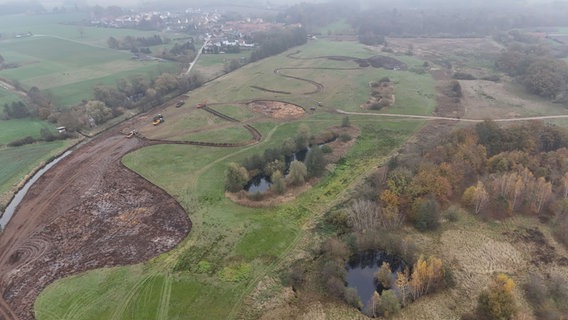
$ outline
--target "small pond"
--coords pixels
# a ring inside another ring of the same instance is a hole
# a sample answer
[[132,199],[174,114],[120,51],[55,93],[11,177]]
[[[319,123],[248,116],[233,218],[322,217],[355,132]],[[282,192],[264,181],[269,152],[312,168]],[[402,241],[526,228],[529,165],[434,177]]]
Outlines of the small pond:
[[[272,183],[269,176],[262,174],[260,174],[255,176],[245,185],[244,189],[250,193],[265,192],[269,190]],[[303,162],[305,159],[310,147],[306,149],[302,150],[285,157],[285,166],[286,168],[284,173],[285,177],[288,173],[289,167],[292,161],[299,161]]]
[[347,277],[346,278],[348,287],[355,288],[365,308],[373,295],[374,291],[381,293],[385,289],[381,284],[376,282],[373,275],[378,271],[383,262],[386,262],[390,264],[393,279],[396,279],[397,272],[403,271],[406,266],[405,262],[400,258],[394,255],[390,255],[383,251],[368,251],[352,256],[346,264]]

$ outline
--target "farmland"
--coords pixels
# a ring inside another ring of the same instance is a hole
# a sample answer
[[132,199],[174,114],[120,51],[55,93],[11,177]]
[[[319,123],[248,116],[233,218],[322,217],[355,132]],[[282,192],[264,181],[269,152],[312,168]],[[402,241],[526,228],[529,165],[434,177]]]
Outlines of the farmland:
[[[281,144],[284,139],[294,135],[301,123],[307,123],[314,133],[339,124],[343,116],[329,112],[336,106],[358,111],[360,107],[349,102],[355,100],[362,104],[368,95],[368,83],[386,75],[398,76],[401,96],[418,97],[416,83],[405,80],[418,79],[425,91],[433,92],[434,84],[430,78],[409,72],[394,73],[376,68],[357,69],[354,63],[316,59],[309,61],[286,57],[289,53],[249,65],[193,91],[183,107],[161,110],[167,122],[157,127],[142,123],[137,129],[148,138],[229,142],[247,139],[241,127],[224,123],[195,107],[199,102],[225,103],[212,108],[254,125],[264,136],[260,144],[236,149],[219,149],[179,145],[161,145],[149,147],[127,155],[123,162],[176,197],[188,213],[193,225],[191,235],[171,252],[152,260],[144,266],[122,267],[91,272],[57,282],[41,295],[36,305],[38,319],[59,318],[71,305],[80,314],[96,318],[102,315],[87,310],[104,310],[121,318],[142,317],[144,310],[134,307],[152,295],[164,295],[152,288],[164,288],[171,300],[150,299],[157,302],[153,309],[163,310],[159,317],[165,319],[182,319],[185,313],[204,319],[228,314],[237,315],[239,302],[264,278],[272,276],[287,254],[304,234],[301,227],[323,213],[338,198],[344,197],[345,190],[339,181],[349,183],[366,172],[370,163],[378,163],[420,126],[422,122],[400,120],[383,122],[380,129],[373,128],[373,122],[361,117],[353,117],[353,122],[364,127],[362,138],[345,164],[338,168],[334,177],[330,177],[296,201],[271,210],[242,207],[225,198],[223,190],[223,172],[228,161],[240,161],[247,156]],[[255,99],[288,101],[308,108],[316,104],[314,100],[323,102],[313,114],[309,114],[297,121],[283,121],[253,113],[246,105],[232,103]],[[311,58],[310,54],[321,52],[339,55],[354,53],[366,58],[370,53],[353,43],[338,44],[321,41],[301,47],[301,57]],[[283,65],[297,68],[281,72],[322,83],[324,91],[304,96],[301,92],[310,91],[311,87],[299,81],[275,76],[273,70]],[[84,284],[103,280],[105,289],[95,294],[107,297],[90,304],[73,298],[93,294],[92,287]],[[403,112],[407,107],[429,115],[433,110],[434,102],[426,97],[424,105],[396,106]],[[241,83],[284,91],[291,91],[291,95],[279,95],[236,84]],[[355,68],[351,70],[318,70],[319,67]],[[128,301],[120,298],[121,292],[130,292]],[[359,91],[352,90],[359,86],[364,88]]]
[[[79,169],[82,161],[100,161],[106,168],[94,170],[83,169],[72,177],[65,199],[81,185],[87,190],[79,197],[90,201],[71,204],[88,209],[85,215],[67,213],[48,226],[67,249],[62,258],[75,257],[72,241],[61,241],[67,234],[61,226],[69,219],[82,219],[89,214],[98,219],[114,215],[110,198],[118,194],[132,202],[137,209],[120,211],[109,225],[126,228],[114,230],[111,236],[126,234],[147,219],[149,211],[160,215],[159,205],[149,200],[149,181],[160,188],[151,189],[166,203],[164,190],[182,206],[191,221],[191,232],[175,247],[168,241],[167,253],[157,250],[141,260],[132,255],[123,260],[108,255],[96,260],[96,246],[90,246],[92,256],[73,270],[81,272],[64,278],[50,274],[47,283],[56,280],[41,292],[33,308],[37,319],[185,319],[238,318],[319,316],[360,317],[360,312],[322,294],[320,286],[295,293],[285,280],[291,265],[298,261],[316,261],[321,245],[332,233],[325,216],[343,207],[358,191],[363,181],[399,153],[420,153],[453,129],[457,121],[454,114],[439,114],[440,87],[447,84],[449,77],[433,78],[444,59],[490,73],[489,58],[478,54],[479,48],[491,48],[489,55],[499,50],[490,39],[450,39],[416,40],[413,56],[405,55],[409,39],[388,39],[395,52],[387,55],[406,63],[408,70],[388,70],[357,64],[353,58],[365,59],[378,53],[377,49],[346,41],[317,40],[274,57],[250,64],[219,78],[188,94],[184,104],[177,108],[171,103],[153,112],[163,114],[165,122],[155,126],[150,123],[151,115],[145,114],[125,122],[92,142],[89,151],[70,159],[69,163]],[[440,230],[421,233],[409,226],[400,230],[401,236],[412,237],[421,253],[441,256],[455,267],[456,287],[423,298],[403,309],[399,319],[456,318],[473,308],[473,299],[488,283],[494,271],[507,272],[517,281],[522,281],[530,270],[567,272],[565,265],[536,265],[528,260],[536,245],[529,241],[512,241],[513,231],[535,226],[535,219],[520,216],[504,221],[485,221],[464,211],[457,210],[455,220],[444,219]],[[314,134],[340,124],[345,116],[338,111],[358,112],[348,118],[361,132],[340,162],[328,166],[328,174],[295,194],[286,194],[283,202],[272,207],[255,208],[236,204],[224,192],[224,172],[229,162],[240,162],[269,148],[278,148],[284,140],[294,136],[303,124]],[[529,96],[518,97],[518,87],[508,81],[501,85],[488,85],[483,79],[463,83],[463,117],[477,121],[493,114],[504,117],[550,114],[567,115],[563,108]],[[377,111],[362,109],[371,94],[370,83],[386,77],[394,84],[396,100],[394,104]],[[259,100],[285,102],[302,108],[301,114],[277,119],[272,112],[256,112],[248,103]],[[88,219],[88,229],[78,222],[71,230],[83,240],[98,233],[97,224]],[[549,225],[541,224],[544,241],[556,248],[558,257],[566,256],[566,251],[551,235]],[[33,276],[46,272],[38,257],[55,249],[34,250],[30,263],[36,268]],[[456,121],[437,121],[429,124],[423,119],[404,119],[405,115],[429,116],[436,113]],[[225,148],[181,144],[188,141],[244,144]],[[213,109],[238,120],[229,121],[195,106],[204,101]],[[201,65],[213,74],[225,62],[215,57]],[[259,141],[252,141],[243,124],[254,126],[262,136]],[[115,242],[130,256],[135,242]],[[122,134],[137,129],[141,136],[127,139]],[[146,179],[123,171],[121,163]],[[18,313],[29,314],[28,306],[19,305]],[[399,119],[365,115],[396,114]],[[445,49],[458,45],[463,52],[449,52]],[[152,244],[164,240],[153,232]],[[181,222],[180,209],[170,216]],[[523,310],[530,310],[525,300],[521,300]],[[490,95],[495,103],[482,103]],[[42,240],[29,231],[32,241]],[[131,185],[122,181],[121,175],[127,176]],[[135,200],[139,198],[150,203],[138,204]],[[151,239],[139,233],[139,240]],[[434,65],[427,70],[425,60]],[[31,76],[21,81],[36,81]],[[565,120],[552,120],[564,125]],[[31,220],[41,226],[40,219]],[[26,243],[25,233],[20,240]]]
[[[47,15],[30,17],[30,24],[24,26],[18,23],[18,18],[10,16],[3,18],[0,24],[8,26],[6,34],[21,32],[32,32],[33,36],[21,38],[1,38],[2,54],[9,63],[19,64],[19,68],[0,70],[0,76],[18,82],[26,88],[37,87],[41,90],[47,90],[54,95],[58,104],[65,106],[70,106],[92,98],[93,94],[93,87],[98,84],[115,85],[118,79],[144,74],[148,78],[155,77],[161,72],[177,72],[179,67],[176,63],[165,61],[133,61],[129,52],[113,50],[108,48],[106,42],[110,36],[120,37],[128,35],[135,36],[148,36],[154,33],[117,29],[105,29],[89,27],[81,27],[82,35],[77,31],[78,27],[70,22],[83,17],[72,15]],[[69,19],[64,25],[58,18]],[[66,54],[61,54],[63,48]],[[39,46],[43,50],[36,50]]]

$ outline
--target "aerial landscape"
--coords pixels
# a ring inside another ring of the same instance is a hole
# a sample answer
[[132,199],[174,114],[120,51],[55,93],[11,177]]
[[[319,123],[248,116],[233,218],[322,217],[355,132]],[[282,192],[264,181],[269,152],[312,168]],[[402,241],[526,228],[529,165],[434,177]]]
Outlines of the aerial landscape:
[[0,0],[0,320],[123,319],[546,319],[568,320],[568,20],[568,1],[538,0],[457,1],[443,0],[305,0],[123,1],[93,0]]

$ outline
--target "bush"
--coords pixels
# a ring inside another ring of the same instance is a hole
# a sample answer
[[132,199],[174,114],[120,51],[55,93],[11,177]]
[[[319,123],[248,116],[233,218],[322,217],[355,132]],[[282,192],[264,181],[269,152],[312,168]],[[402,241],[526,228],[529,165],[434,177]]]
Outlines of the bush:
[[362,308],[362,303],[359,297],[356,289],[352,288],[346,288],[345,291],[344,296],[345,300],[349,305],[358,309]]
[[483,319],[488,319],[505,320],[512,319],[518,312],[514,295],[514,291],[515,285],[512,279],[510,279],[506,274],[499,274],[494,278],[492,283],[489,288],[482,291],[478,299],[478,305],[477,312],[479,317]]
[[350,120],[348,116],[344,116],[342,120],[341,127],[350,127]]
[[390,264],[387,262],[383,262],[383,263],[379,269],[375,274],[374,277],[376,281],[377,282],[382,285],[383,288],[391,288],[393,280],[392,275],[392,271],[390,268]]
[[13,141],[9,143],[8,144],[9,147],[17,147],[29,144],[36,142],[36,141],[37,140],[30,136],[27,136],[27,137],[17,140]]
[[321,149],[321,151],[325,154],[329,154],[333,152],[332,148],[329,145],[325,144],[327,145],[322,145],[320,149]]
[[414,209],[414,226],[420,231],[436,230],[440,225],[439,221],[440,215],[440,207],[437,201],[433,199],[422,199],[417,202]]
[[351,140],[352,138],[349,134],[345,133],[344,133],[340,135],[340,141],[345,142],[347,142]]
[[455,206],[451,206],[446,210],[445,210],[443,215],[448,221],[453,222],[457,222],[459,219],[459,213],[461,209],[459,207]]
[[230,192],[237,192],[241,190],[249,180],[249,176],[247,170],[243,167],[242,167],[235,163],[229,163],[225,171],[225,189]]

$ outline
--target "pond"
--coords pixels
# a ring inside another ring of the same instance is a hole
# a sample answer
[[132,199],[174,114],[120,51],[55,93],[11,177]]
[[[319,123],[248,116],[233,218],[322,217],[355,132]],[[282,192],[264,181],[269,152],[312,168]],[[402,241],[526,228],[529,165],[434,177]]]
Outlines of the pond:
[[[250,193],[265,192],[269,190],[272,183],[269,176],[262,174],[260,174],[255,176],[245,185],[244,189]],[[306,149],[302,150],[285,157],[285,168],[284,177],[288,174],[289,167],[292,161],[296,161],[295,160],[303,162],[305,159],[310,147]]]
[[389,254],[384,251],[367,251],[353,256],[350,259],[346,264],[347,278],[346,276],[347,286],[356,289],[360,299],[365,308],[369,302],[375,291],[376,291],[380,294],[385,289],[381,284],[376,282],[374,278],[375,273],[379,270],[380,266],[385,262],[389,263],[391,268],[393,280],[396,280],[396,274],[403,271],[406,267],[406,263],[400,258],[394,255]]

